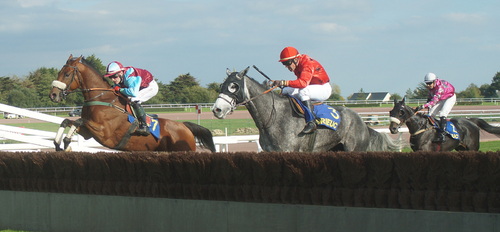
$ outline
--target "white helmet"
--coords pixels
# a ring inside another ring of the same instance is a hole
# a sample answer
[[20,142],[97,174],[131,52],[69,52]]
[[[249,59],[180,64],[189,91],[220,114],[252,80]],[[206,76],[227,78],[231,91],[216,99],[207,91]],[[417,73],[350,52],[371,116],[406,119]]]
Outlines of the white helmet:
[[433,82],[437,77],[434,73],[427,73],[424,78],[424,82],[427,83]]
[[105,77],[108,77],[113,75],[117,73],[122,70],[123,70],[123,66],[120,62],[116,61],[114,61],[108,64]]

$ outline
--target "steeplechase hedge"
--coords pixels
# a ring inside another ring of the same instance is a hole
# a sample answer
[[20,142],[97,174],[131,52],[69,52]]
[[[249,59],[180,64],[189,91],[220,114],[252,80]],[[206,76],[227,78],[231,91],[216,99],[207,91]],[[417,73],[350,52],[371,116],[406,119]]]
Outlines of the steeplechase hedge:
[[0,152],[0,190],[129,196],[271,203],[325,205],[334,206],[407,209],[449,211],[500,213],[500,152],[444,152],[388,153],[376,152],[272,153],[239,152],[235,153],[211,153],[179,152],[171,153],[149,152],[92,153],[76,152]]

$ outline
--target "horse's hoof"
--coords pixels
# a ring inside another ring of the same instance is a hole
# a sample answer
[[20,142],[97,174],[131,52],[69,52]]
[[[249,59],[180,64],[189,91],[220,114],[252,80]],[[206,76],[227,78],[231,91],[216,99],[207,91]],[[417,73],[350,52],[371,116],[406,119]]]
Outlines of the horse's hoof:
[[67,152],[71,152],[72,150],[71,146],[69,146],[63,151]]

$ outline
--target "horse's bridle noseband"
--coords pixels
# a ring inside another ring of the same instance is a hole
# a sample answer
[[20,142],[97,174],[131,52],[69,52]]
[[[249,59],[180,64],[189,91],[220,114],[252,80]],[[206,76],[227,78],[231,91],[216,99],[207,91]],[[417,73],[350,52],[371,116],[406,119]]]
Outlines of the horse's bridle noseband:
[[52,82],[52,86],[61,90],[61,94],[63,98],[64,98],[71,93],[73,92],[69,90],[69,89],[72,84],[75,80],[75,76],[77,75],[81,76],[77,66],[71,66],[66,64],[66,65],[63,66],[63,68],[68,67],[73,68],[73,72],[72,74],[70,83],[68,84],[65,83],[57,80],[55,80]]

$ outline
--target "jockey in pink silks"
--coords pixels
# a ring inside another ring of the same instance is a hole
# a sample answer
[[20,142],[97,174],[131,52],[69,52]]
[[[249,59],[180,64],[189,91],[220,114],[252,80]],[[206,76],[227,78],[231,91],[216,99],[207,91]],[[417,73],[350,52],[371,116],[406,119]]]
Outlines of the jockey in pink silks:
[[443,142],[445,137],[446,118],[452,109],[456,102],[456,98],[455,89],[453,85],[447,81],[440,79],[433,73],[429,73],[424,77],[424,81],[429,92],[429,97],[427,102],[423,105],[416,108],[416,111],[420,110],[424,108],[429,108],[429,115],[435,117],[440,117],[439,127],[440,132],[434,142]]

